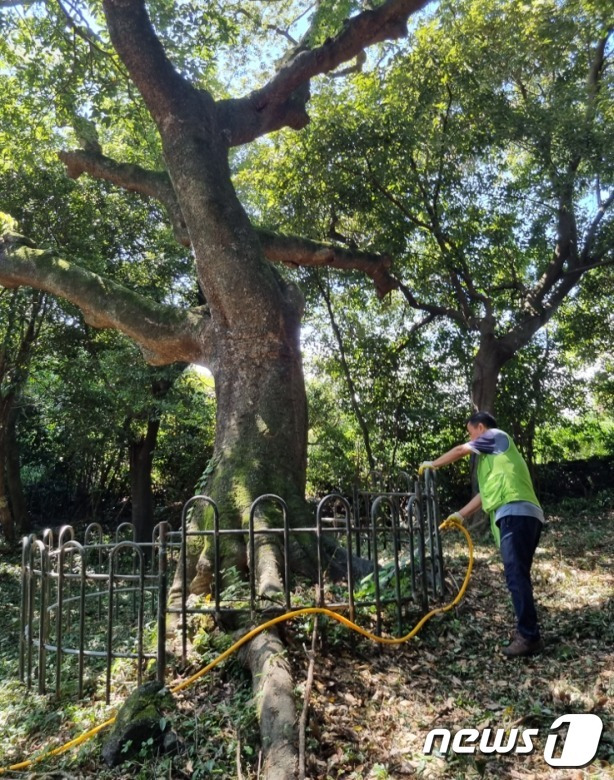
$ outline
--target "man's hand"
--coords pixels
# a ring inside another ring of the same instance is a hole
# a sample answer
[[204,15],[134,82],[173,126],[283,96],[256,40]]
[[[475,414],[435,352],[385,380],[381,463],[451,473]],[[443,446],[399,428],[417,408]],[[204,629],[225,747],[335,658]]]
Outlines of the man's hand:
[[456,512],[446,517],[446,522],[449,521],[459,523],[463,526],[465,518],[459,513],[461,512]]
[[432,461],[425,461],[420,464],[418,471],[418,476],[422,476],[422,475],[426,469],[435,469],[436,467],[434,466]]

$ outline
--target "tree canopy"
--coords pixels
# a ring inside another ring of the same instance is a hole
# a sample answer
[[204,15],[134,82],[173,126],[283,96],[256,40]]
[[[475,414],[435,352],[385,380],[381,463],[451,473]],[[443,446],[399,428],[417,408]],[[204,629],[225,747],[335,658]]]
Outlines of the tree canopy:
[[344,83],[330,82],[315,96],[311,125],[296,139],[285,133],[256,149],[239,175],[252,208],[273,226],[317,237],[331,236],[358,248],[373,247],[394,258],[393,277],[409,306],[422,317],[450,320],[475,349],[472,397],[477,408],[493,408],[497,377],[503,365],[543,327],[588,273],[614,262],[614,171],[612,123],[611,4],[535,2],[473,0],[464,3],[440,4],[432,20],[421,23],[388,68],[372,68]]

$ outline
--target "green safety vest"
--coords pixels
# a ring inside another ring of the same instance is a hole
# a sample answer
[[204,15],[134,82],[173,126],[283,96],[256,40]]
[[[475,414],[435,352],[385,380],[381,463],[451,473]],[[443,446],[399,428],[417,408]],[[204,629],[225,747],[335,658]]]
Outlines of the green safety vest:
[[528,468],[523,458],[509,435],[505,433],[509,443],[508,449],[503,453],[497,455],[479,454],[477,469],[477,476],[483,511],[490,515],[491,529],[497,545],[500,546],[500,531],[495,522],[495,511],[505,504],[516,501],[527,501],[539,507],[539,502],[535,494]]

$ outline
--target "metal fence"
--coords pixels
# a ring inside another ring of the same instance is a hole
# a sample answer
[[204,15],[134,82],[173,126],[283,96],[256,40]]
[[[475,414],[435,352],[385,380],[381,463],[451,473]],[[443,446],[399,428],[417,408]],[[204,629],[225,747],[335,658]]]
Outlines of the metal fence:
[[[250,508],[247,527],[233,529],[221,528],[218,508],[212,498],[196,495],[185,504],[179,529],[174,531],[166,522],[156,526],[150,544],[136,544],[133,525],[121,523],[113,538],[106,537],[101,526],[94,522],[86,528],[82,542],[76,541],[72,526],[23,538],[20,649],[20,677],[30,688],[37,679],[39,693],[53,687],[57,696],[69,689],[82,697],[88,679],[104,674],[106,698],[109,702],[117,659],[132,659],[136,664],[136,677],[139,685],[148,664],[155,662],[157,679],[164,681],[166,662],[165,640],[169,615],[179,619],[184,660],[188,643],[188,625],[193,615],[243,616],[256,623],[264,613],[268,617],[304,606],[322,606],[347,611],[351,620],[366,620],[378,635],[385,630],[402,634],[408,621],[428,611],[430,602],[443,597],[445,590],[444,564],[438,526],[440,521],[434,473],[427,471],[423,484],[416,483],[413,490],[386,490],[386,485],[355,491],[352,497],[331,493],[318,503],[312,523],[297,525],[282,497],[268,494],[257,498]],[[253,566],[249,566],[246,580],[240,572],[224,570],[223,549],[228,540],[245,545],[249,561],[254,561],[258,544],[264,538],[280,546],[284,566],[282,591],[277,601],[259,596]],[[208,546],[213,575],[211,593],[200,597],[191,596],[187,577],[189,548]],[[291,569],[291,551],[298,543],[315,548],[316,581],[311,583]],[[167,606],[168,583],[177,574],[180,591],[179,607]],[[344,562],[344,576],[333,580],[328,573],[331,554]],[[192,514],[207,510],[206,529],[199,530]],[[275,513],[278,522],[264,526],[258,519],[260,512]],[[368,575],[357,575],[356,557],[370,562]]]

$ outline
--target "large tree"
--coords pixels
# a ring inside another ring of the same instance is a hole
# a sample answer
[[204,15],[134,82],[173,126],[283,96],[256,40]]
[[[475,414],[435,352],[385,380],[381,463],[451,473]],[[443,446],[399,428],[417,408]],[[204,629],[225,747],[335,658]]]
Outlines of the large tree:
[[500,370],[552,317],[594,270],[614,262],[614,139],[611,120],[614,97],[612,74],[612,2],[503,0],[469,0],[440,4],[437,16],[417,26],[407,53],[397,56],[387,72],[369,71],[347,83],[330,85],[314,107],[312,124],[297,141],[281,135],[277,145],[262,145],[252,165],[244,168],[259,186],[250,188],[253,207],[283,229],[306,229],[310,236],[341,235],[358,247],[373,242],[393,256],[398,287],[417,316],[429,316],[465,334],[472,353],[465,359],[472,362],[471,397],[476,407],[493,410]]
[[[405,35],[408,16],[426,4],[426,0],[388,0],[375,8],[358,12],[350,5],[321,4],[302,40],[280,59],[268,81],[244,96],[222,94],[212,79],[201,78],[189,45],[172,49],[173,34],[180,38],[188,26],[222,29],[223,14],[204,7],[151,3],[155,27],[142,0],[107,0],[102,4],[113,52],[105,50],[105,32],[85,26],[96,12],[95,6],[72,18],[62,5],[63,20],[52,26],[58,11],[51,3],[42,18],[34,13],[34,23],[47,27],[44,46],[86,43],[85,64],[80,62],[80,87],[61,107],[74,126],[83,114],[101,109],[99,91],[84,88],[87,68],[95,62],[103,68],[99,88],[110,103],[126,71],[159,133],[164,169],[152,170],[105,156],[90,122],[80,127],[84,148],[61,154],[71,177],[86,173],[163,202],[179,239],[192,246],[195,273],[207,304],[188,310],[152,300],[79,266],[78,258],[61,258],[14,235],[6,235],[0,245],[0,280],[7,288],[28,285],[65,298],[78,306],[91,326],[115,328],[137,342],[150,363],[193,362],[208,366],[214,374],[217,400],[216,441],[207,492],[217,501],[225,527],[240,526],[253,499],[264,492],[280,493],[289,503],[294,520],[303,522],[306,448],[306,407],[299,341],[302,297],[295,285],[285,281],[270,261],[361,268],[371,275],[382,294],[390,289],[387,259],[257,231],[238,200],[230,177],[229,150],[281,128],[302,129],[308,122],[307,106],[311,79],[361,55],[368,45]],[[273,660],[282,648],[277,638],[271,635],[251,643],[249,660],[261,697],[261,721],[266,737],[266,776],[291,777],[295,766],[293,685],[288,668]],[[260,544],[254,566],[260,591],[266,594],[281,587],[280,551],[272,545]],[[36,54],[27,50],[33,38],[21,35],[12,68],[24,67],[18,56],[25,51],[28,77],[38,74]],[[191,570],[198,564],[198,587],[210,585],[211,569],[206,551],[190,557]],[[227,549],[223,567],[246,561],[244,548]],[[212,66],[211,44],[220,44],[221,36],[212,34],[199,51],[210,53],[210,60],[202,63],[203,74]],[[59,73],[58,58],[45,53],[41,39],[40,61]],[[132,115],[133,107],[124,100],[125,113]],[[179,57],[175,64],[164,45]],[[138,102],[128,86],[125,93]]]

